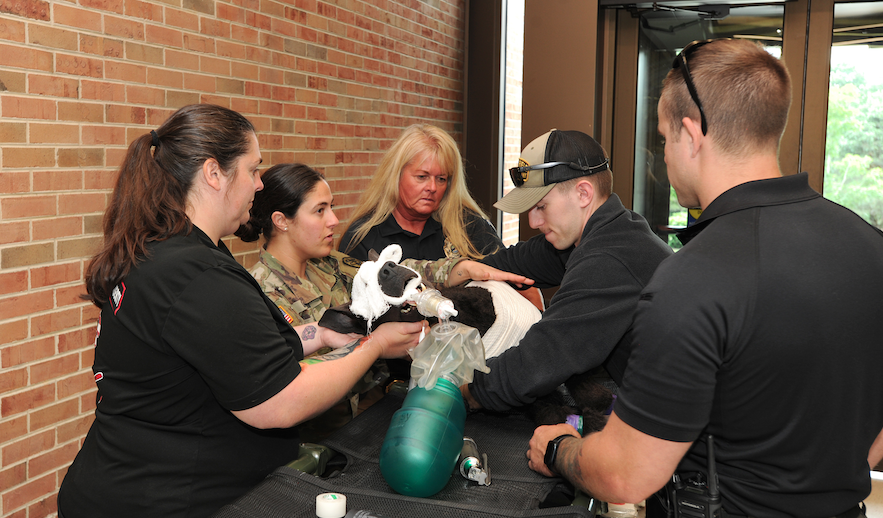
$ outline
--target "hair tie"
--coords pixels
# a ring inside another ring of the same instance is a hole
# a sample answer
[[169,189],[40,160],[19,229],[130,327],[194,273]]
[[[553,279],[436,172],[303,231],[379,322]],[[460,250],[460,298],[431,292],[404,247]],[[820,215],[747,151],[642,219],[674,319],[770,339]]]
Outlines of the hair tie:
[[152,146],[157,148],[160,144],[159,138],[155,130],[151,130],[150,133],[152,137]]

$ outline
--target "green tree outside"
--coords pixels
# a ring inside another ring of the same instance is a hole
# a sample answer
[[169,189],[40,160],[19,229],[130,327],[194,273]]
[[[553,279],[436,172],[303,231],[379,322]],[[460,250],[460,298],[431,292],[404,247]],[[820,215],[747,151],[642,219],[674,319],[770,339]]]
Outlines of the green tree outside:
[[847,59],[838,60],[833,52],[828,107],[824,193],[825,197],[849,208],[876,227],[883,229],[883,80],[876,76],[865,73],[864,67],[874,67],[883,60],[883,49],[864,49],[873,52],[875,58],[864,61],[864,66],[856,64]]

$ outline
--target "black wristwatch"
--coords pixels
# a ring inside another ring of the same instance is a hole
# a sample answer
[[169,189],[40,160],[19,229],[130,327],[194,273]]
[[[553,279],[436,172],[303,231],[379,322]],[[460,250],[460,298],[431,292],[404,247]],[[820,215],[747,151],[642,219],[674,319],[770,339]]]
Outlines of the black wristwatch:
[[544,458],[544,462],[548,469],[553,472],[557,472],[554,467],[555,460],[556,460],[560,443],[567,437],[576,437],[570,434],[567,434],[556,437],[548,442]]

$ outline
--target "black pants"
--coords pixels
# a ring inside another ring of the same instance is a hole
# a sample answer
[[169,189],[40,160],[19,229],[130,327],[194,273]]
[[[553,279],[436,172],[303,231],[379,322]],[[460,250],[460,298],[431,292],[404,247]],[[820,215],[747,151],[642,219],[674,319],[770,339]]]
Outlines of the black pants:
[[[659,495],[654,495],[647,499],[645,513],[646,518],[671,518],[659,499]],[[866,508],[862,502],[846,511],[831,518],[866,518]],[[741,515],[736,515],[728,513],[724,509],[722,518],[751,518]]]

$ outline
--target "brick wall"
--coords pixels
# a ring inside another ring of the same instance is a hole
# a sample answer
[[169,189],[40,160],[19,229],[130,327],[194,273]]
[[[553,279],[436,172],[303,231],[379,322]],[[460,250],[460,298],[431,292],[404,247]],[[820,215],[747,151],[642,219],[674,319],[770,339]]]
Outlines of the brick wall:
[[[257,127],[265,164],[301,161],[325,171],[336,196],[337,213],[344,221],[384,150],[406,125],[425,120],[450,131],[459,142],[462,122],[465,0],[218,0],[80,0],[76,1],[0,0],[0,382],[0,517],[41,517],[54,514],[56,491],[91,422],[94,409],[94,386],[91,369],[96,309],[80,300],[84,265],[100,244],[101,218],[121,160],[130,140],[158,126],[176,107],[208,101],[242,111]],[[229,240],[228,247],[248,266],[256,259],[255,245]]]

